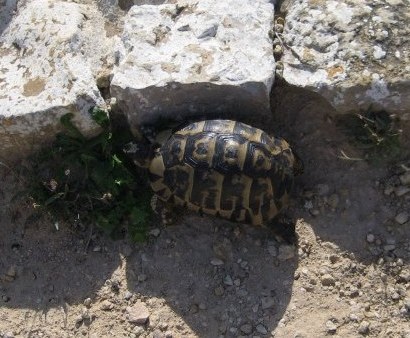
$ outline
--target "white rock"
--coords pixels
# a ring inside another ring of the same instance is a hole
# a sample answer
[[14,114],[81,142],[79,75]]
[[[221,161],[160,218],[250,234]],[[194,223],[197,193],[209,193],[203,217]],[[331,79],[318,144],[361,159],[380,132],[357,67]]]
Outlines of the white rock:
[[117,98],[118,105],[126,114],[133,128],[139,124],[148,124],[156,122],[159,118],[166,119],[180,120],[189,115],[211,115],[221,117],[226,113],[245,116],[254,118],[269,113],[269,94],[273,83],[275,66],[272,43],[268,33],[271,28],[274,12],[272,4],[262,0],[225,1],[199,0],[194,3],[190,1],[182,11],[174,4],[133,6],[129,11],[125,21],[122,43],[115,52],[119,55],[119,66],[115,68],[111,86],[111,94]]
[[[283,77],[290,84],[317,92],[327,99],[339,112],[348,112],[368,109],[371,105],[372,109],[383,109],[402,116],[407,112],[410,105],[410,90],[408,84],[410,80],[410,69],[405,68],[410,62],[410,50],[402,45],[402,37],[410,35],[410,21],[406,4],[402,3],[392,6],[379,6],[379,0],[371,0],[354,5],[350,0],[335,0],[321,1],[301,0],[292,2],[286,9],[286,24],[282,38],[288,47],[284,49],[283,62]],[[377,78],[368,77],[372,73],[379,73]]]
[[103,58],[108,58],[107,53],[109,42],[105,39],[104,21],[101,14],[92,7],[69,2],[46,0],[28,1],[11,21],[0,37],[0,156],[22,157],[39,143],[51,141],[54,137],[57,130],[61,127],[59,119],[62,115],[69,112],[75,115],[74,121],[84,134],[93,135],[98,130],[97,126],[91,119],[88,113],[89,108],[96,105],[104,107],[104,103],[96,84],[96,79],[103,70]]
[[374,46],[373,49],[373,57],[376,59],[381,59],[385,57],[386,55],[386,51],[385,51],[379,46]]
[[127,318],[129,322],[137,325],[141,325],[145,324],[148,320],[150,315],[148,308],[140,301],[136,303],[131,307],[127,307],[126,310],[127,314]]

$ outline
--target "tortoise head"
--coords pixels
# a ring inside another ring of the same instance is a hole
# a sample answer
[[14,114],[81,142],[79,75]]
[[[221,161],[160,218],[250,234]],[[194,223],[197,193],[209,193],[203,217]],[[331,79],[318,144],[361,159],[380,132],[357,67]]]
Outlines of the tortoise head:
[[155,145],[147,140],[145,140],[137,143],[131,142],[125,145],[123,149],[124,153],[126,153],[138,167],[144,168],[148,168],[154,156],[154,150],[156,147]]

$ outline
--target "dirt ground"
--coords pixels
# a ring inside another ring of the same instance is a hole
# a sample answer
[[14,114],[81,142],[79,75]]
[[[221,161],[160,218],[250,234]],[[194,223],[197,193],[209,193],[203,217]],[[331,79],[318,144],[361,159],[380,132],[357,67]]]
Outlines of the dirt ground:
[[[136,244],[125,240],[113,241],[91,227],[83,231],[72,228],[72,219],[57,225],[47,220],[26,222],[31,208],[11,199],[23,187],[10,171],[2,168],[0,192],[0,337],[225,337],[362,337],[410,337],[410,222],[404,212],[410,212],[410,178],[405,169],[410,167],[410,157],[391,163],[373,163],[339,158],[341,151],[353,158],[361,158],[363,153],[347,142],[346,136],[336,127],[332,108],[315,96],[287,88],[273,90],[276,124],[265,128],[282,135],[292,143],[305,164],[305,172],[297,181],[291,205],[287,213],[295,219],[298,243],[294,246],[281,242],[268,230],[189,214],[183,215],[177,225],[170,227],[154,226],[147,244]],[[408,140],[403,139],[404,149],[408,148]]]

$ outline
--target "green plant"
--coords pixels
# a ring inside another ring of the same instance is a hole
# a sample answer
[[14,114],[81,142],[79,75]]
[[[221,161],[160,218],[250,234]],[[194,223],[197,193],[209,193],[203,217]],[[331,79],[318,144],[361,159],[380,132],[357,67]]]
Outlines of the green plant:
[[339,126],[348,136],[350,141],[365,152],[365,159],[376,161],[383,159],[394,159],[402,153],[402,148],[400,142],[400,131],[398,128],[397,123],[387,112],[383,111],[376,112],[371,110],[365,112],[341,116],[337,121]]
[[65,114],[60,120],[64,130],[56,136],[56,140],[50,148],[45,149],[38,154],[33,162],[30,182],[30,195],[35,206],[51,214],[54,219],[62,218],[85,224],[97,224],[107,233],[115,237],[120,235],[126,223],[130,236],[137,241],[144,240],[150,217],[150,194],[141,175],[137,176],[137,171],[132,164],[127,161],[122,151],[122,146],[132,138],[122,131],[118,132],[112,130],[106,111],[94,107],[90,112],[94,121],[100,125],[102,130],[97,136],[86,139],[72,122],[73,114]]

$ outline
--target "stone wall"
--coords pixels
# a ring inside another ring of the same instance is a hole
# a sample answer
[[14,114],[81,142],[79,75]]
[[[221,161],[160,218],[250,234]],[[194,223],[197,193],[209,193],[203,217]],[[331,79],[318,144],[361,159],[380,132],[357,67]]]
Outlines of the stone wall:
[[113,0],[60,1],[54,0],[2,0],[0,6],[0,158],[9,160],[25,156],[42,144],[52,141],[60,127],[59,118],[68,111],[74,113],[77,125],[88,136],[99,130],[88,115],[89,108],[96,105],[105,108],[108,101],[117,103],[112,113],[125,116],[133,131],[144,125],[183,121],[192,118],[231,118],[262,125],[268,121],[271,114],[270,95],[277,75],[291,85],[319,93],[331,103],[337,113],[355,112],[365,109],[383,109],[409,121],[410,94],[410,19],[409,2],[405,0],[372,0],[358,1],[308,0],[282,2],[285,24],[274,24],[275,10],[271,1],[263,0],[224,1],[202,0],[157,1]]

